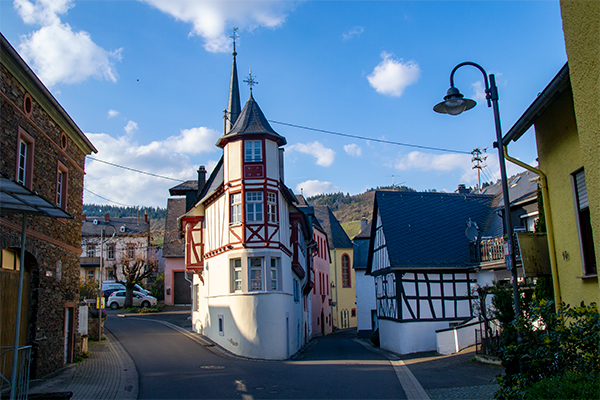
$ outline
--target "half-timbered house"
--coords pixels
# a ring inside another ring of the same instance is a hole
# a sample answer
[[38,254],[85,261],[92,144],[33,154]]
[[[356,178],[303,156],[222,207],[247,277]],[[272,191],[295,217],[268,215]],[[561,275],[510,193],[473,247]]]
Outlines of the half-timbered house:
[[436,330],[448,328],[450,323],[459,323],[473,318],[471,290],[475,264],[471,261],[469,250],[470,240],[465,233],[467,229],[476,225],[484,229],[489,225],[493,216],[493,196],[447,193],[395,192],[376,192],[375,196],[367,265],[367,273],[373,276],[375,281],[376,303],[381,347],[402,354],[436,349]]
[[192,273],[192,319],[194,331],[201,333],[229,351],[242,356],[267,359],[284,359],[297,352],[310,336],[310,296],[314,283],[311,273],[311,255],[314,250],[311,225],[308,216],[296,206],[297,201],[293,193],[284,183],[282,146],[286,144],[286,139],[273,130],[251,93],[246,105],[240,110],[235,47],[224,135],[215,143],[223,152],[223,156],[199,192],[194,204],[178,221],[185,235],[185,270]]

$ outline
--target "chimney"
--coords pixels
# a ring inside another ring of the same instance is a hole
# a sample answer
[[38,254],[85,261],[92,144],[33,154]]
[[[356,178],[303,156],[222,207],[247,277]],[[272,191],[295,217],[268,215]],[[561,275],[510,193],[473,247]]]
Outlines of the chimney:
[[108,213],[107,212],[104,216],[104,220],[107,222],[110,221],[110,214]]
[[366,229],[367,225],[367,219],[363,218],[362,218],[360,222],[360,232],[364,231]]
[[201,193],[204,186],[206,182],[206,171],[205,166],[201,165],[198,170],[198,195]]
[[147,210],[144,210],[144,219],[145,223],[148,223],[149,221]]
[[470,193],[469,189],[467,189],[465,184],[459,184],[458,186],[458,190],[457,188],[456,193],[461,194],[468,194]]

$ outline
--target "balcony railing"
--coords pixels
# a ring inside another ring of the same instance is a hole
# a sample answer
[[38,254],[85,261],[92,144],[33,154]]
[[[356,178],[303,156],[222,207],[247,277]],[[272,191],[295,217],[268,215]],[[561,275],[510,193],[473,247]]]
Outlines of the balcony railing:
[[[470,256],[471,262],[482,263],[496,261],[504,261],[504,239],[501,237],[493,237],[495,238],[483,239],[476,242],[475,241],[470,243]],[[517,244],[515,235],[515,256],[517,260],[520,260],[519,246]]]
[[[29,383],[29,377],[31,357],[31,346],[22,346],[18,348],[17,367],[17,377],[15,383],[15,399],[28,399]],[[1,397],[4,398],[9,396],[11,392],[11,378],[13,361],[14,347],[0,347],[0,365]]]

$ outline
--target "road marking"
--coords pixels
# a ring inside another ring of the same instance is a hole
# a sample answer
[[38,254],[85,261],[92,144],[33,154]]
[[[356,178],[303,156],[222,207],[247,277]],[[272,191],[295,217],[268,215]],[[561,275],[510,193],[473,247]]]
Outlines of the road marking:
[[356,339],[352,339],[369,350],[385,356],[389,360],[406,395],[408,400],[430,400],[430,398],[424,389],[406,365],[403,360],[398,359],[396,356],[391,355],[384,351],[372,347],[363,341]]

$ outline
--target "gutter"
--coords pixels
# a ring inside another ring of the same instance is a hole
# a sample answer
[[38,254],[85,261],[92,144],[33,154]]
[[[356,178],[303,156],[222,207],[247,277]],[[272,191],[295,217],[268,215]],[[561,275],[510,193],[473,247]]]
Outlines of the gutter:
[[547,183],[547,179],[545,175],[542,171],[527,164],[508,155],[507,147],[505,144],[503,147],[505,159],[532,172],[537,174],[540,178],[543,202],[543,206],[545,214],[545,219],[547,231],[547,240],[548,244],[554,294],[555,306],[558,311],[562,309],[562,301],[559,282],[553,227],[551,215],[549,197]]

